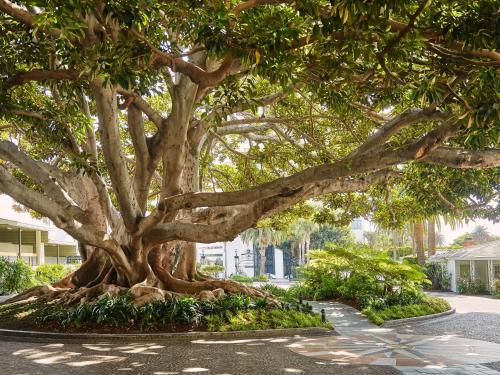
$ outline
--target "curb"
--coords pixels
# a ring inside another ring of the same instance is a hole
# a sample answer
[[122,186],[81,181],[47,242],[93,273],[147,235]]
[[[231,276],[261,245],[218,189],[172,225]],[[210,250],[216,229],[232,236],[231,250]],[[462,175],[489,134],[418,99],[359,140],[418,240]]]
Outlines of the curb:
[[385,321],[380,327],[388,328],[391,327],[395,327],[406,324],[406,323],[410,323],[428,320],[437,318],[453,314],[457,311],[454,308],[449,310],[439,313],[414,317],[391,320]]
[[335,335],[336,331],[320,327],[312,327],[308,328],[296,328],[248,331],[210,332],[201,331],[197,332],[169,333],[164,333],[110,334],[86,333],[62,333],[0,329],[0,340],[11,341],[22,341],[27,342],[61,340],[69,341],[76,340],[80,342],[83,340],[108,340],[113,341],[117,340],[121,341],[126,340],[142,341],[183,339],[187,340],[206,339],[266,338],[296,336],[316,336]]

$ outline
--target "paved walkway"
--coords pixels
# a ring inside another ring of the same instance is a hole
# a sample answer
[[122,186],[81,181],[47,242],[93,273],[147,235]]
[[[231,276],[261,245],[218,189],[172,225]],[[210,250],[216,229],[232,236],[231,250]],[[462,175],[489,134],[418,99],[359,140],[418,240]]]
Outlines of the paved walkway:
[[317,311],[325,309],[328,319],[333,322],[340,336],[305,339],[289,345],[290,349],[299,354],[325,361],[341,364],[376,365],[390,365],[406,374],[428,373],[443,374],[500,375],[500,373],[481,364],[495,362],[500,358],[500,344],[458,337],[457,335],[430,336],[397,332],[393,329],[380,328],[372,323],[354,308],[336,302],[312,302],[313,308]]
[[457,313],[491,313],[500,314],[500,299],[495,299],[488,295],[475,296],[463,295],[450,292],[428,292],[429,295],[443,298],[447,300],[453,308],[455,308]]

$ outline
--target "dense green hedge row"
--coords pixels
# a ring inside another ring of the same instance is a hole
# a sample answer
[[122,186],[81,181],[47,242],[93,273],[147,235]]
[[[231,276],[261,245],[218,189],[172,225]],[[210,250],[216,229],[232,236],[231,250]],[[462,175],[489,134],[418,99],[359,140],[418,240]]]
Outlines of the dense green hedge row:
[[24,261],[20,259],[13,261],[0,257],[0,294],[8,294],[22,291],[36,285],[47,284],[51,284],[63,278],[73,270],[72,266],[67,266],[59,264],[44,264],[39,266],[34,269]]

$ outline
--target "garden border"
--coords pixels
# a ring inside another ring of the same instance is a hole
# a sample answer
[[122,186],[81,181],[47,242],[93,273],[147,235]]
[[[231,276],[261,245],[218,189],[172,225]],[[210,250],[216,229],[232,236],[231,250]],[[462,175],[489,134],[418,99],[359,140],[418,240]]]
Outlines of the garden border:
[[315,336],[338,335],[335,330],[321,327],[310,327],[308,328],[294,328],[241,331],[214,332],[200,331],[191,332],[140,333],[118,334],[80,333],[69,333],[15,330],[5,329],[0,329],[0,340],[13,341],[25,341],[32,342],[36,341],[67,340],[106,340],[114,341],[119,340],[128,340],[141,341],[179,339],[185,339],[192,340],[199,339],[244,338],[266,338],[296,336]]
[[443,312],[432,314],[413,317],[398,319],[385,321],[380,327],[387,328],[395,327],[406,324],[406,323],[410,323],[428,320],[438,318],[445,316],[454,314],[456,311],[455,307]]

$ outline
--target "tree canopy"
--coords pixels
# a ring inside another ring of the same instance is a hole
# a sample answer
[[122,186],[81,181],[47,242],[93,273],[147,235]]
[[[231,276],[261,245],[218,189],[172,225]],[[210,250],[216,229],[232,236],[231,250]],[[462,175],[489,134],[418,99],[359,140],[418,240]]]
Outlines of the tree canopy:
[[[175,291],[192,290],[183,280],[194,281],[193,247],[185,243],[228,240],[267,217],[276,226],[288,222],[287,215],[315,216],[317,222],[344,223],[357,216],[373,213],[375,220],[395,227],[411,217],[449,213],[498,219],[499,109],[498,103],[500,54],[494,26],[498,24],[496,1],[324,1],[320,0],[174,1],[94,1],[0,0],[0,103],[0,190],[52,221],[85,245],[93,246],[109,260],[110,278],[127,287],[145,279],[150,272]],[[321,209],[314,214],[312,200],[322,196]],[[171,265],[167,253],[185,249]],[[197,291],[209,284],[196,284]]]

